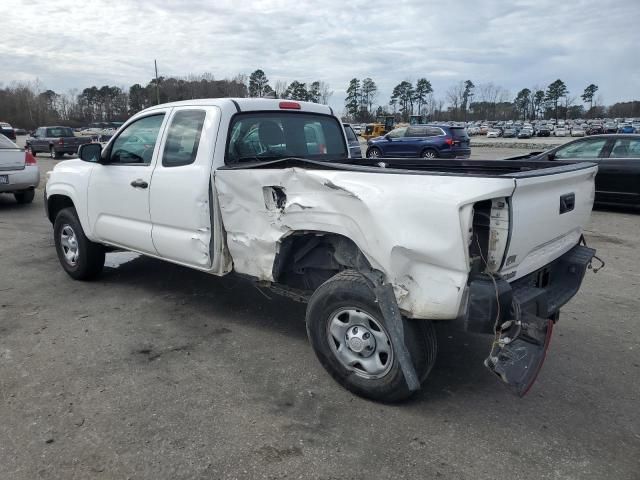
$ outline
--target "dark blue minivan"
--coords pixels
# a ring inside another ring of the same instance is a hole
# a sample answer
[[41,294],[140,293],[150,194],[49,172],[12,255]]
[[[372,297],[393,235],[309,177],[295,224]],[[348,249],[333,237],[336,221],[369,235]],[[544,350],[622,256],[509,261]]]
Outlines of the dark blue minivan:
[[444,125],[412,125],[407,127],[396,128],[384,136],[370,139],[367,146],[366,157],[370,158],[389,157],[412,157],[435,158],[469,158],[471,153],[470,140],[464,127]]

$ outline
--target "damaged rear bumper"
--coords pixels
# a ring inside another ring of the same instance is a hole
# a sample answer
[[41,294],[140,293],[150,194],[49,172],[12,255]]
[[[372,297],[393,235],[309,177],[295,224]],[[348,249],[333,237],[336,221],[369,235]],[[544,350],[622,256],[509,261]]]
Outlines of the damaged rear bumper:
[[524,395],[534,382],[543,362],[550,340],[554,322],[558,320],[559,309],[577,293],[590,263],[595,254],[595,250],[581,245],[577,245],[569,251],[541,269],[511,283],[501,278],[484,274],[473,278],[469,284],[468,306],[464,320],[466,331],[495,334],[490,356],[485,360],[485,365],[520,396]]

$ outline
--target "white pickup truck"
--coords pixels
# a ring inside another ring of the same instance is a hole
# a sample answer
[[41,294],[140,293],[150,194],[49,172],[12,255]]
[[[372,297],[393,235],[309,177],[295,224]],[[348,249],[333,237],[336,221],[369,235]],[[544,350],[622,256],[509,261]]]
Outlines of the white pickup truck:
[[101,273],[107,251],[130,250],[216,275],[243,274],[278,292],[308,302],[306,321],[310,341],[322,365],[338,382],[359,395],[383,401],[402,400],[421,387],[435,362],[436,352],[435,322],[456,320],[469,331],[488,333],[486,366],[521,396],[531,386],[543,361],[559,309],[577,292],[595,251],[582,244],[582,229],[589,219],[594,197],[595,165],[554,162],[393,159],[350,159],[342,123],[327,105],[267,99],[207,99],[158,105],[138,113],[123,125],[104,148],[99,144],[82,145],[78,159],[59,162],[49,176],[44,197],[48,216],[53,225],[56,250],[62,267],[74,279],[89,279]]

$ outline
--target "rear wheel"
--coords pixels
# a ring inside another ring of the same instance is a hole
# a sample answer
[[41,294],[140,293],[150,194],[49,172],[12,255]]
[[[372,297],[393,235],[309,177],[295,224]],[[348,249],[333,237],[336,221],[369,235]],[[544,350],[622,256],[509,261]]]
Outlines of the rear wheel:
[[53,159],[58,159],[62,158],[63,154],[62,152],[57,152],[54,147],[51,147],[50,150],[50,157]]
[[373,147],[368,150],[366,154],[367,158],[381,158],[383,155],[381,151],[381,150],[376,147]]
[[430,149],[425,149],[422,153],[422,157],[428,159],[438,158],[438,154],[436,150]]
[[14,196],[18,204],[25,204],[30,203],[33,201],[35,194],[35,190],[31,189],[32,190],[28,190],[14,193]]
[[57,214],[54,225],[54,239],[58,258],[64,270],[73,278],[79,280],[87,280],[95,277],[102,271],[105,260],[105,251],[102,245],[92,242],[87,238],[78,219],[75,209],[71,207],[63,209]]
[[[376,295],[363,276],[353,270],[347,270],[332,277],[315,291],[308,305],[306,318],[308,335],[319,361],[337,382],[358,395],[375,400],[390,402],[406,399],[413,393],[409,389],[399,364],[396,348],[391,341],[385,320],[378,306]],[[436,351],[436,336],[430,321],[403,319],[404,340],[419,379],[424,380],[435,363]]]

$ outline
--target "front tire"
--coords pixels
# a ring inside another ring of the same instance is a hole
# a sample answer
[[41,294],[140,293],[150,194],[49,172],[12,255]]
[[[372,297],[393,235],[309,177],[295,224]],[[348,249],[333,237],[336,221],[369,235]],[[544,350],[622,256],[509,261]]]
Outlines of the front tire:
[[18,204],[27,204],[32,202],[34,198],[35,194],[35,190],[31,189],[32,190],[28,190],[14,193],[14,196]]
[[382,151],[378,148],[376,147],[372,147],[367,151],[366,156],[368,158],[382,158],[383,156]]
[[54,224],[54,239],[58,258],[64,270],[73,278],[77,280],[88,280],[96,277],[103,270],[105,259],[105,251],[102,245],[92,242],[87,238],[78,219],[75,208],[64,208],[57,214]]
[[[376,295],[365,278],[356,271],[348,270],[336,275],[319,287],[312,296],[307,308],[306,321],[308,335],[313,348],[321,364],[336,381],[357,395],[377,401],[394,402],[406,399],[413,393],[408,387],[389,336],[385,320],[378,306]],[[404,341],[420,381],[424,380],[434,365],[437,351],[435,332],[430,321],[403,319]]]

